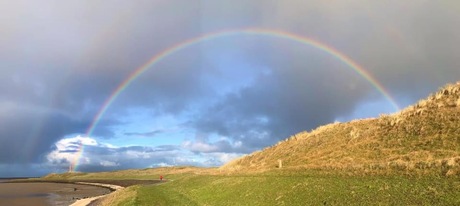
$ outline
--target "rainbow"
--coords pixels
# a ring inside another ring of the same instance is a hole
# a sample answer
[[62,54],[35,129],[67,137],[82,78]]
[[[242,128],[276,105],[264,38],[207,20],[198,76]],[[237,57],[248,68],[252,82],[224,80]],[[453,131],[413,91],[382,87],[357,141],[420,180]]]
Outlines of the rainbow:
[[[246,29],[227,30],[210,33],[186,40],[162,51],[154,56],[144,64],[135,70],[122,82],[116,88],[105,101],[100,109],[95,116],[92,122],[86,132],[86,136],[91,136],[91,135],[104,114],[110,106],[125,89],[137,78],[149,69],[167,57],[172,55],[179,51],[197,44],[221,38],[244,35],[255,36],[264,36],[278,38],[296,42],[304,45],[313,47],[331,55],[346,65],[369,82],[377,91],[381,93],[396,110],[400,109],[398,105],[394,99],[386,89],[367,71],[361,66],[349,57],[332,47],[313,39],[302,36],[296,34],[278,30],[254,28],[250,28]],[[81,148],[72,164],[74,169],[77,165],[84,148]]]

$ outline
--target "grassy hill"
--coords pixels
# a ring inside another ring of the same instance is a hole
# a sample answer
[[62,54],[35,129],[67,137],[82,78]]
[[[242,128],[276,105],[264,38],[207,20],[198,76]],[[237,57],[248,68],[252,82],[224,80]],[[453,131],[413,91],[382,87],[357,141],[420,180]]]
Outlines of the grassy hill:
[[460,176],[460,82],[446,86],[436,93],[431,95],[426,99],[397,113],[389,115],[382,115],[378,118],[357,120],[345,123],[335,123],[320,127],[310,132],[303,132],[295,135],[277,144],[233,161],[221,167],[221,170],[239,172],[258,172],[276,169],[282,160],[282,169],[288,170],[317,169],[328,171],[342,171],[357,174],[393,174],[397,173],[412,174],[437,174],[449,176]]
[[[133,186],[112,193],[98,203],[102,205],[460,205],[460,83],[448,85],[426,99],[395,114],[383,115],[378,118],[357,120],[346,123],[336,123],[320,127],[310,132],[299,133],[273,146],[235,160],[219,168],[177,167],[95,173],[73,173],[48,175],[44,180],[90,180],[157,179],[161,174],[167,179],[165,183]],[[279,159],[283,165],[279,169]]]

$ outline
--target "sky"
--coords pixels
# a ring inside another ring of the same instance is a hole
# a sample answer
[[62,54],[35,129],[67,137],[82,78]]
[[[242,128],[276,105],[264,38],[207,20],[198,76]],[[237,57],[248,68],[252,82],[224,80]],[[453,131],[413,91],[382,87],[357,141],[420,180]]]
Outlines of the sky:
[[[310,131],[318,126],[339,121],[376,117],[384,113],[393,113],[425,97],[444,85],[460,80],[460,4],[455,1],[433,1],[429,0],[383,1],[352,0],[340,1],[304,0],[269,1],[265,0],[199,1],[192,0],[106,1],[71,0],[67,1],[51,0],[0,0],[0,177],[25,176],[39,176],[55,172],[66,172],[71,164],[76,171],[91,172],[179,165],[215,167],[241,156],[262,149],[299,132]],[[200,36],[226,31],[241,31],[246,29],[265,30],[298,36],[316,41],[351,59],[376,81],[397,104],[398,108],[370,81],[335,55],[312,45],[279,36],[241,33],[200,41],[188,46],[183,44]],[[136,71],[144,66],[156,56],[172,48],[177,48],[151,66],[147,65],[141,74],[127,83],[117,96],[111,95]]]

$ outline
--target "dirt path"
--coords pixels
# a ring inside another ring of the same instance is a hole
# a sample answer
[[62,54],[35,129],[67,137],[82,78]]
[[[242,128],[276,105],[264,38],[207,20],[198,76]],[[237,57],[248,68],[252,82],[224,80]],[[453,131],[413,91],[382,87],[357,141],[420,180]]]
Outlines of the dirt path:
[[[108,194],[104,195],[78,200],[69,206],[86,206],[90,204],[92,202],[107,195]],[[75,182],[78,184],[84,184],[97,186],[106,187],[111,189],[114,190],[114,191],[123,189],[124,187],[116,185],[106,184],[97,183],[79,182]]]

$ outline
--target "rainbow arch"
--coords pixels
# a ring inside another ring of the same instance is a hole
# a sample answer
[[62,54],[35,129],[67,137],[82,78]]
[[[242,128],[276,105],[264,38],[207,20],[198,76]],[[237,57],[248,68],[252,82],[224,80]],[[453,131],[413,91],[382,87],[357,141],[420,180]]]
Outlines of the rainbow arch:
[[[377,91],[383,95],[396,110],[400,110],[400,108],[395,100],[385,88],[372,75],[361,66],[349,57],[332,47],[314,39],[283,31],[270,29],[252,28],[245,29],[226,30],[209,33],[193,38],[188,39],[172,46],[162,51],[154,56],[145,63],[133,71],[126,79],[121,82],[106,100],[99,111],[98,111],[86,132],[86,136],[91,136],[91,135],[102,117],[110,106],[117,98],[134,80],[159,62],[167,57],[172,55],[177,52],[194,45],[205,42],[227,37],[244,35],[255,36],[267,36],[296,42],[304,45],[313,47],[326,53],[334,57],[338,60],[342,62],[370,83]],[[80,150],[77,154],[72,166],[74,169],[78,166],[78,162],[83,151],[83,147],[80,147]]]

